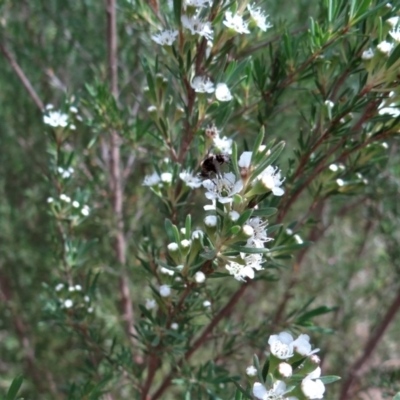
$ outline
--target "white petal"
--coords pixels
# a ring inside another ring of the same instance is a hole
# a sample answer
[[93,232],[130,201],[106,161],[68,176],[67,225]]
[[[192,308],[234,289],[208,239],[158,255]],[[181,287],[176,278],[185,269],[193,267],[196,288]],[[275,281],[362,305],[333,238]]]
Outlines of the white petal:
[[272,189],[272,193],[276,196],[282,196],[284,194],[284,190],[279,187],[275,187]]
[[255,382],[253,386],[253,395],[259,399],[263,399],[268,393],[267,389],[260,383],[259,382]]

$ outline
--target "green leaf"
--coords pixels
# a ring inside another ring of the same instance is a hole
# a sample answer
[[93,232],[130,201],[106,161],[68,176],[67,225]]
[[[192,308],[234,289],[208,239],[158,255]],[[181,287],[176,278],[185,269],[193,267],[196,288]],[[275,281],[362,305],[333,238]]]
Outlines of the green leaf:
[[181,16],[182,4],[182,0],[173,0],[173,7],[176,24],[179,26],[181,26]]
[[245,211],[244,211],[239,218],[238,221],[235,222],[235,224],[242,226],[244,223],[248,221],[248,220],[252,215],[254,211],[253,209],[249,209]]
[[324,376],[319,378],[324,384],[329,384],[337,381],[341,379],[341,377],[337,376]]
[[337,310],[338,308],[337,306],[333,307],[322,306],[315,309],[305,313],[299,317],[299,320],[302,320],[311,319],[317,316],[329,313]]
[[239,384],[239,383],[232,379],[232,381],[236,387],[239,392],[240,390],[240,393],[246,397],[243,398],[248,399],[252,400],[254,398],[250,396]]
[[200,258],[201,257],[207,260],[213,260],[216,256],[216,250],[209,250],[211,251],[204,252],[200,254]]
[[267,208],[259,209],[255,209],[253,212],[252,216],[267,217],[276,214],[278,210],[276,210],[278,209],[273,207],[269,207]]
[[237,146],[236,142],[233,142],[232,148],[231,163],[233,170],[237,178],[241,177],[240,176],[239,168],[238,165],[238,161]]
[[15,400],[19,390],[21,387],[24,379],[22,375],[19,375],[13,380],[9,389],[6,396],[5,400]]
[[400,392],[398,392],[393,398],[392,400],[400,400]]
[[386,63],[386,67],[387,69],[391,67],[400,57],[400,44],[398,44],[393,51],[390,56]]
[[270,363],[268,359],[267,359],[264,364],[262,371],[262,376],[264,380],[264,382],[267,376],[269,371],[269,367]]
[[235,245],[230,245],[229,248],[235,250],[249,254],[263,254],[268,253],[272,250],[265,248],[259,248],[247,247]]
[[255,154],[258,152],[261,145],[264,139],[265,133],[265,128],[263,125],[260,129],[259,133],[256,138],[253,148],[253,154]]
[[191,232],[191,216],[189,213],[186,217],[185,226],[185,238],[188,240],[190,240]]
[[165,227],[168,238],[169,238],[170,242],[176,242],[179,246],[180,242],[180,236],[178,228],[173,224],[172,223],[169,219],[165,219]]

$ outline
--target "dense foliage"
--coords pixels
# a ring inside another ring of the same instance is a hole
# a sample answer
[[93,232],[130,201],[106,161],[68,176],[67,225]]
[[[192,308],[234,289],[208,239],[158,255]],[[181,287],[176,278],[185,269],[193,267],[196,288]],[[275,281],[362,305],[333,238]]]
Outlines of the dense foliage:
[[[397,138],[400,127],[400,6],[377,0],[265,1],[257,2],[217,0],[20,1],[0,0],[0,74],[0,301],[0,392],[9,400],[22,396],[27,399],[259,399],[320,399],[323,385],[327,399],[392,398],[400,389],[399,321],[395,318],[400,306],[399,207],[400,163]],[[322,350],[316,355],[309,345],[309,339]]]

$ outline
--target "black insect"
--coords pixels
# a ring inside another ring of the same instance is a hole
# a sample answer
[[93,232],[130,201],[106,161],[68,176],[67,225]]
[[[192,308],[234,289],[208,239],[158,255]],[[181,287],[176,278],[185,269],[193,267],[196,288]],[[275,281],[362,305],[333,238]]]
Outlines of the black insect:
[[223,154],[210,154],[205,158],[201,164],[201,171],[199,175],[203,178],[207,178],[209,179],[214,176],[218,176],[222,174],[220,173],[221,167],[224,163],[229,163],[230,159],[229,155]]

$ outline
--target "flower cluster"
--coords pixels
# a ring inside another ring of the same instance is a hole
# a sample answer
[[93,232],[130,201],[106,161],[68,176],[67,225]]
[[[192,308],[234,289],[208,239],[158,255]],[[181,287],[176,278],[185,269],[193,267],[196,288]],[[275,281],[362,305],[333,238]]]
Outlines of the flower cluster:
[[80,213],[82,216],[87,217],[90,213],[90,207],[85,204],[82,205],[78,200],[72,200],[70,196],[69,196],[64,193],[59,194],[59,201],[58,201],[52,197],[47,197],[47,203],[52,204],[53,208],[57,212],[62,209],[65,211],[66,208],[72,212],[72,214]]
[[57,294],[59,306],[62,309],[73,309],[76,311],[84,311],[88,313],[93,313],[93,308],[91,305],[91,300],[89,296],[84,293],[81,285],[68,285],[64,283],[60,283],[56,285],[54,289]]
[[[325,391],[325,385],[321,379],[320,358],[314,354],[320,350],[312,348],[309,335],[301,334],[295,341],[292,335],[286,332],[281,332],[279,335],[271,335],[268,342],[270,346],[269,367],[268,373],[270,377],[274,377],[273,382],[268,381],[268,383],[254,382],[253,387],[253,394],[256,399],[265,400],[273,399],[278,400],[323,399]],[[253,365],[246,369],[247,376],[254,377],[257,375],[257,370]]]
[[[388,40],[384,40],[377,44],[376,48],[381,55],[382,53],[385,57],[389,57],[393,50],[396,45],[400,43],[400,32],[399,17],[394,17],[387,19],[387,23],[391,28],[388,33],[390,37],[394,42]],[[375,57],[376,53],[374,49],[371,47],[363,51],[361,58],[365,61],[369,61]]]
[[[76,126],[72,122],[69,115],[60,111],[54,110],[54,106],[52,104],[48,104],[44,110],[43,121],[45,124],[50,126],[54,128],[67,128],[71,130],[75,130]],[[75,114],[78,112],[77,107],[71,106],[69,110],[71,113]],[[76,116],[77,120],[81,117]]]

